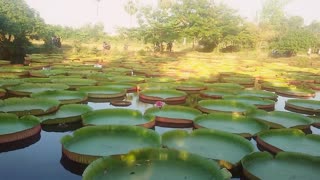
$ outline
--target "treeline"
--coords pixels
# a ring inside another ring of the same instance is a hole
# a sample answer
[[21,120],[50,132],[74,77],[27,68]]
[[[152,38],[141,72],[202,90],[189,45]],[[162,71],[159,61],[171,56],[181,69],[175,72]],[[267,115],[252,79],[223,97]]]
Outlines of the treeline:
[[310,48],[317,50],[320,46],[320,22],[315,21],[308,25],[304,25],[304,18],[297,16],[287,16],[283,10],[290,1],[286,0],[272,0],[264,1],[262,10],[258,15],[255,23],[247,21],[240,17],[236,11],[223,4],[210,0],[159,0],[157,6],[145,6],[138,0],[128,0],[124,8],[131,17],[136,17],[138,23],[138,27],[132,28],[120,28],[118,32],[119,36],[111,36],[105,33],[103,24],[89,24],[79,28],[75,28],[46,24],[36,11],[28,6],[24,0],[0,0],[0,59],[5,59],[12,60],[18,54],[22,54],[35,52],[35,46],[29,42],[35,40],[43,41],[41,48],[41,52],[53,52],[58,49],[52,45],[52,37],[56,36],[60,38],[64,41],[70,40],[81,43],[96,42],[101,43],[107,40],[119,41],[124,40],[138,40],[154,46],[156,51],[164,51],[163,44],[169,44],[175,42],[185,43],[192,46],[194,50],[209,52],[215,51],[230,52],[252,49],[260,49],[269,51],[274,50],[279,56],[291,56],[301,51],[305,52]]
[[310,48],[316,49],[320,47],[319,39],[320,31],[320,22],[313,22],[307,26],[304,25],[304,18],[297,16],[286,16],[284,10],[285,6],[291,1],[285,0],[272,0],[264,1],[262,11],[257,15],[255,23],[249,22],[240,17],[236,11],[221,3],[217,3],[211,0],[158,0],[158,7],[145,6],[141,6],[138,0],[129,0],[126,7],[127,12],[138,19],[139,24],[139,28],[122,29],[122,33],[130,37],[136,38],[152,44],[165,43],[176,41],[191,40],[196,50],[210,52],[214,50],[225,52],[239,51],[245,49],[262,49],[269,50],[273,49],[281,56],[291,56],[301,51],[305,52]]

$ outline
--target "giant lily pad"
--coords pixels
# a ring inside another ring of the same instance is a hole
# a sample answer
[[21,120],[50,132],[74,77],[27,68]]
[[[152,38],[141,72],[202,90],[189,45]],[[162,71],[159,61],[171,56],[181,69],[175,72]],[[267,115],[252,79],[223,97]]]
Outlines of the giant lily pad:
[[145,127],[149,128],[153,128],[155,124],[154,119],[155,121],[155,117],[150,115],[143,116],[141,112],[137,110],[118,108],[114,108],[116,109],[106,109],[96,110],[86,114],[85,113],[82,117],[84,126],[85,125],[136,125]]
[[268,124],[272,128],[278,129],[279,128],[296,128],[304,130],[305,132],[309,132],[310,130],[310,125],[313,121],[309,118],[305,116],[299,114],[288,112],[278,111],[266,112],[262,111],[258,111],[253,114],[250,116],[256,119],[260,120]]
[[67,104],[69,105],[65,105],[61,106],[57,112],[53,114],[42,116],[40,117],[42,125],[43,124],[50,124],[69,123],[79,121],[81,121],[81,115],[86,113],[92,111],[92,109],[90,106],[82,104]]
[[240,85],[236,83],[214,83],[210,84],[206,84],[207,88],[210,89],[224,89],[222,90],[226,89],[235,91],[244,89],[244,86]]
[[144,77],[134,76],[112,76],[114,77],[110,77],[110,81],[111,80],[115,82],[128,83],[142,83],[146,80],[145,79]]
[[21,96],[28,96],[32,94],[33,93],[37,93],[50,90],[62,90],[67,89],[70,87],[67,85],[61,84],[43,83],[24,83],[24,84],[13,86],[8,87],[6,88],[10,94]]
[[200,155],[207,158],[223,161],[230,165],[225,166],[230,169],[236,165],[244,156],[254,151],[253,145],[246,139],[240,136],[233,134],[225,132],[206,129],[198,129],[193,131],[189,134],[187,131],[181,130],[175,130],[166,132],[162,136],[162,144],[167,147],[175,149],[188,151],[188,152]]
[[137,90],[137,85],[132,83],[123,83],[107,82],[105,83],[99,83],[100,86],[110,87],[115,88],[126,89],[128,93],[132,92],[136,92]]
[[179,151],[170,149],[140,149],[132,151],[125,155],[123,155],[119,158],[110,156],[101,158],[91,163],[85,170],[83,174],[83,180],[100,179],[147,180],[173,179],[178,180],[214,179],[221,180],[225,178],[217,163],[211,161],[200,156],[183,151]]
[[179,90],[192,93],[193,92],[197,93],[198,92],[202,90],[205,90],[206,88],[205,84],[197,82],[183,82],[178,84],[177,83],[176,89]]
[[0,78],[0,86],[1,88],[5,88],[9,86],[13,86],[17,85],[21,83],[21,80],[19,79],[6,79]]
[[202,113],[198,110],[193,108],[182,106],[171,106],[167,105],[160,108],[156,107],[150,108],[146,110],[145,114],[150,114],[156,116],[156,126],[173,127],[192,127],[193,125],[193,120]]
[[283,88],[278,88],[276,89],[276,93],[282,96],[288,97],[307,98],[311,97],[315,97],[315,91],[314,91],[310,89],[304,89],[293,87],[287,87]]
[[298,153],[284,152],[279,153],[274,157],[270,154],[266,152],[256,152],[244,157],[241,161],[245,177],[249,179],[253,179],[255,180],[260,179],[281,180],[304,179],[315,180],[319,179],[320,173],[320,159],[315,157]]
[[13,113],[19,115],[17,116],[30,115],[40,115],[49,113],[53,112],[57,110],[60,103],[59,101],[55,100],[36,98],[7,98],[9,99],[0,100],[0,112]]
[[243,96],[239,95],[237,96],[224,96],[223,99],[228,100],[232,100],[247,104],[253,105],[257,107],[259,109],[267,110],[271,111],[274,110],[275,106],[275,101],[268,99],[264,99],[257,97],[247,96]]
[[151,147],[160,147],[160,137],[155,131],[141,127],[137,126],[126,126],[122,125],[118,126],[114,125],[108,125],[106,126],[92,126],[84,127],[74,131],[73,136],[69,135],[64,136],[61,141],[63,148],[63,154],[67,156],[69,159],[79,163],[88,164],[100,157],[104,156],[115,155],[122,155],[127,153],[132,150],[140,148]]
[[285,108],[291,111],[297,112],[301,112],[307,114],[320,114],[320,101],[316,100],[312,100],[296,99],[288,99],[285,104]]
[[65,75],[66,73],[66,71],[61,69],[43,69],[41,70],[30,70],[29,72],[30,76],[35,77],[48,77],[56,75],[63,75],[61,74]]
[[258,147],[259,147],[264,150],[266,150],[274,154],[275,154],[281,151],[294,152],[304,153],[307,154],[320,157],[320,151],[319,153],[320,145],[320,135],[311,134],[307,135],[304,134],[301,130],[295,129],[278,129],[276,130],[271,130],[262,132],[258,134],[257,139]]
[[234,95],[236,94],[236,91],[224,89],[210,89],[206,90],[200,91],[200,96],[204,98],[218,99],[222,99],[223,96]]
[[93,86],[97,84],[97,81],[90,79],[74,78],[70,78],[64,77],[66,78],[53,78],[52,81],[54,83],[59,83],[66,84],[70,86],[70,88],[78,88],[84,86]]
[[60,101],[61,104],[69,104],[80,103],[86,101],[88,98],[87,94],[83,92],[74,91],[64,90],[56,90],[52,91],[45,91],[37,93],[32,93],[31,96],[33,98],[41,98],[54,99]]
[[255,82],[255,79],[250,77],[223,77],[221,80],[222,82],[227,83],[236,83],[243,86],[248,87],[253,87]]
[[249,138],[261,131],[269,129],[269,126],[261,122],[257,121],[252,118],[251,118],[244,116],[235,114],[219,113],[215,113],[211,114],[199,116],[194,120],[194,124],[195,128],[205,128],[224,131],[236,134],[238,134],[244,137]]
[[86,87],[82,87],[78,89],[79,91],[87,93],[89,98],[96,98],[109,99],[123,97],[125,96],[127,92],[126,89],[120,88],[115,88],[103,86],[88,86]]
[[154,103],[157,101],[162,101],[168,104],[181,104],[185,103],[187,95],[186,93],[182,91],[172,90],[144,90],[139,93],[139,100],[143,102],[150,103]]
[[234,113],[245,114],[252,111],[256,109],[255,106],[251,105],[247,105],[247,104],[236,101],[228,100],[202,100],[198,102],[198,109],[202,111],[202,112],[209,113],[217,112]]
[[243,90],[238,93],[238,95],[244,96],[248,96],[257,97],[264,99],[268,99],[276,101],[278,97],[277,94],[274,93],[261,90]]
[[138,85],[138,89],[142,91],[143,90],[153,90],[168,89],[175,89],[175,86],[177,85],[170,83],[143,83]]
[[30,115],[19,118],[17,115],[9,113],[0,113],[0,143],[5,143],[12,142],[27,138],[32,136],[38,133],[40,133],[41,129],[40,122],[38,118],[34,116]]

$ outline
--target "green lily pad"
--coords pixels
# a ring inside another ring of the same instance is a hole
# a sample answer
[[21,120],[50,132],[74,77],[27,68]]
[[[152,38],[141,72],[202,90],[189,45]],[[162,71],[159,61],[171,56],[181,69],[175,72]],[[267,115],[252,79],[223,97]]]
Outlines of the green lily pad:
[[274,157],[270,154],[266,152],[255,152],[243,158],[241,162],[244,170],[244,174],[246,178],[251,179],[289,180],[296,179],[304,179],[315,180],[319,179],[320,173],[320,159],[315,157],[298,153],[282,152],[279,153]]
[[246,139],[240,136],[233,134],[225,132],[206,129],[198,129],[193,131],[189,134],[187,131],[181,130],[175,130],[166,132],[162,136],[162,144],[167,147],[175,149],[188,151],[188,152],[200,155],[207,158],[218,160],[222,160],[230,163],[235,165],[246,155],[253,152],[254,148],[252,144]]
[[137,125],[149,128],[153,128],[155,124],[154,119],[155,121],[155,117],[153,116],[148,115],[144,116],[141,112],[137,110],[119,108],[115,108],[113,109],[106,109],[96,110],[89,113],[83,115],[82,117],[82,121],[84,125]]
[[53,83],[57,83],[66,84],[70,86],[70,88],[78,88],[84,86],[93,86],[97,84],[97,81],[90,79],[74,78],[70,78],[64,77],[66,78],[53,78],[52,81]]
[[202,90],[205,90],[206,88],[205,84],[204,83],[194,82],[181,82],[183,83],[178,83],[176,87],[176,90],[179,90],[189,92],[198,92]]
[[40,132],[41,130],[40,122],[38,118],[34,116],[30,115],[24,116],[19,118],[17,115],[9,113],[0,113],[0,143],[5,143],[12,142],[27,138],[32,136]]
[[150,108],[145,111],[145,114],[148,114],[156,116],[156,125],[158,126],[171,127],[191,127],[193,126],[193,122],[194,120],[197,116],[203,114],[198,110],[190,107],[180,106],[175,105],[175,106],[166,105],[161,108],[155,107]]
[[197,117],[194,121],[194,126],[197,128],[205,128],[224,131],[236,134],[238,134],[244,137],[249,138],[253,136],[257,133],[261,131],[269,129],[269,126],[261,122],[257,121],[252,118],[251,118],[244,116],[235,114],[219,113],[215,113],[211,114],[203,115]]
[[0,100],[0,114],[1,112],[12,113],[19,115],[17,116],[30,115],[40,115],[49,113],[53,112],[57,110],[60,103],[59,101],[55,100],[36,98],[7,98],[9,99]]
[[301,130],[295,129],[278,129],[276,130],[271,130],[262,132],[258,134],[257,139],[257,143],[259,147],[272,153],[275,154],[281,151],[292,152],[302,153],[314,156],[320,157],[320,151],[319,153],[320,145],[320,135],[311,134],[307,135],[304,134]]
[[127,91],[126,89],[120,88],[115,88],[103,86],[88,86],[84,87],[80,87],[78,90],[81,92],[83,92],[87,93],[89,98],[100,98],[107,99],[123,97],[126,95]]
[[237,96],[224,96],[223,99],[228,100],[232,100],[247,104],[256,106],[259,109],[270,110],[274,110],[275,106],[275,101],[268,99],[263,99],[258,97],[248,96],[243,96],[239,95]]
[[107,82],[105,83],[99,83],[100,86],[110,87],[115,88],[126,89],[128,93],[129,92],[136,92],[137,90],[137,85],[133,83],[123,83]]
[[236,83],[238,84],[246,87],[250,87],[254,86],[255,80],[254,78],[248,77],[223,77],[221,80],[221,82],[228,83]]
[[64,90],[69,88],[69,86],[64,84],[60,84],[44,83],[24,83],[24,84],[13,86],[7,87],[8,92],[14,95],[23,96],[28,96],[32,94],[32,93],[36,93],[53,90]]
[[234,95],[236,94],[236,91],[229,90],[225,89],[210,89],[206,90],[200,91],[200,96],[204,98],[218,99],[222,99],[224,95],[225,96]]
[[231,113],[236,113],[245,114],[250,112],[256,109],[255,106],[251,105],[248,105],[237,101],[227,100],[202,100],[198,102],[198,109],[206,113],[220,112]]
[[310,89],[304,89],[293,87],[286,87],[284,88],[278,88],[275,90],[277,94],[282,96],[289,97],[303,97],[301,98],[306,97],[304,98],[311,97],[315,97],[315,91],[314,91]]
[[141,149],[132,151],[125,155],[123,155],[119,158],[108,156],[110,157],[104,157],[97,160],[90,164],[85,170],[83,174],[83,180],[100,179],[145,180],[157,180],[166,179],[183,180],[214,179],[221,180],[225,178],[217,163],[206,159],[200,156],[182,151],[180,151],[169,149]]
[[142,91],[145,90],[159,90],[164,89],[162,90],[171,89],[175,89],[176,85],[175,85],[171,83],[143,83],[138,85],[138,89]]
[[210,84],[206,84],[207,88],[210,89],[226,89],[234,91],[236,91],[244,89],[245,87],[236,83],[214,83]]
[[1,78],[0,81],[0,86],[1,88],[5,88],[9,86],[13,86],[17,85],[21,83],[21,80],[19,79],[5,79]]
[[169,104],[181,104],[185,103],[187,95],[186,93],[182,91],[172,90],[164,90],[160,89],[162,90],[145,90],[140,92],[139,95],[139,100],[143,102],[150,103],[154,103],[157,101],[162,101]]
[[291,111],[298,112],[300,112],[308,114],[319,114],[320,112],[320,101],[318,100],[300,99],[288,99],[285,104],[285,108]]
[[66,105],[62,105],[59,109],[58,111],[53,114],[41,116],[40,119],[42,124],[50,124],[69,123],[79,121],[81,121],[81,115],[82,115],[89,112],[93,110],[90,106],[82,104],[70,104]]
[[81,128],[73,132],[73,135],[67,135],[62,137],[61,141],[63,148],[63,154],[67,156],[71,160],[79,163],[88,164],[97,159],[103,156],[118,155],[122,155],[127,153],[132,150],[140,148],[153,147],[160,148],[160,137],[155,131],[141,127],[137,126],[113,125],[108,125],[106,126],[89,126]]
[[304,129],[309,128],[312,123],[312,119],[309,118],[300,114],[288,112],[281,111],[277,111],[267,112],[260,111],[250,115],[252,117],[258,120],[260,120],[268,124],[272,128],[277,128],[275,129],[282,128],[295,128]]
[[145,79],[144,77],[134,76],[113,76],[109,78],[111,79],[109,80],[115,81],[113,82],[129,83],[142,83],[146,80]]
[[20,79],[22,82],[29,83],[51,83],[51,79],[49,78],[42,78],[38,77],[40,78],[34,77],[35,78],[31,77],[30,78],[26,78]]
[[67,104],[80,103],[86,101],[88,97],[86,93],[82,92],[65,90],[54,90],[52,91],[45,91],[37,93],[32,93],[31,96],[33,98],[44,98],[58,100],[62,103],[60,104]]
[[29,72],[30,76],[35,77],[48,77],[56,75],[63,75],[61,74],[65,75],[66,73],[66,71],[61,69],[44,69],[42,70],[30,70]]
[[244,91],[240,91],[237,95],[243,96],[247,96],[258,97],[263,99],[267,99],[274,100],[276,101],[278,97],[277,94],[274,93],[261,90],[242,90]]

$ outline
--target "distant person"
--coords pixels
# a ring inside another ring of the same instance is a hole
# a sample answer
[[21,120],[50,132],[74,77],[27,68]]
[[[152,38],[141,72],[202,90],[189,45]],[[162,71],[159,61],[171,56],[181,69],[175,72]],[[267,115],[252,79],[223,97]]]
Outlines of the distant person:
[[61,48],[61,39],[62,38],[58,37],[56,39],[56,47]]
[[172,52],[173,43],[172,42],[168,42],[167,45],[167,51]]

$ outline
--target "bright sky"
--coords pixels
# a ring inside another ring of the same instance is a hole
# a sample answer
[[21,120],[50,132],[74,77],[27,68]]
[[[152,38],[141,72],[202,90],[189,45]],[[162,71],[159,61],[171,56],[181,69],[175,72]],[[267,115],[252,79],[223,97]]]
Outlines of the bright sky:
[[[124,11],[124,5],[129,0],[100,0],[98,11],[99,17],[97,14],[97,0],[26,0],[30,7],[39,12],[41,17],[49,24],[58,24],[67,26],[78,27],[88,23],[103,22],[105,29],[105,31],[109,33],[115,33],[116,27],[120,26],[129,27],[136,23],[131,23],[129,15]],[[301,16],[305,19],[305,23],[308,24],[314,20],[320,21],[320,0],[292,0],[292,2],[287,6],[286,11],[288,15],[297,15]],[[254,20],[256,14],[261,8],[262,0],[215,0],[218,1],[222,1],[234,9],[237,9],[240,15],[249,20]],[[155,3],[158,0],[139,0],[145,4]]]

